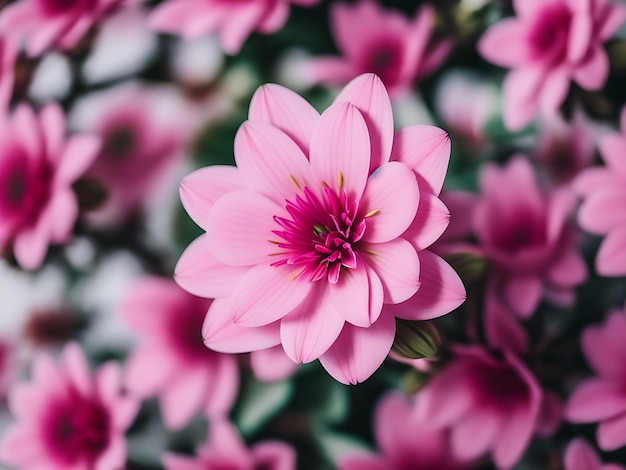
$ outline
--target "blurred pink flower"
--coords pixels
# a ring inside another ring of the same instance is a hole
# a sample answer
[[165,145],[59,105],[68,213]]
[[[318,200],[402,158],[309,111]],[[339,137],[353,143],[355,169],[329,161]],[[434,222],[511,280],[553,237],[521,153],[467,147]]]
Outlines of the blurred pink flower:
[[172,34],[177,34],[189,39],[199,37],[213,33],[218,33],[224,51],[229,54],[237,54],[247,38],[255,31],[265,34],[275,33],[286,23],[289,13],[290,4],[308,6],[316,4],[320,0],[169,0],[155,9],[150,18],[150,22],[153,28],[159,31]]
[[131,353],[127,362],[125,383],[130,391],[141,398],[158,395],[164,424],[170,429],[179,429],[188,423],[200,408],[208,416],[225,416],[234,404],[239,384],[239,372],[235,356],[210,351],[203,343],[201,329],[204,318],[211,301],[190,295],[172,281],[159,278],[144,278],[133,286],[121,304],[120,313],[126,322],[141,338],[141,342]]
[[454,348],[454,358],[448,366],[433,377],[423,390],[418,393],[418,406],[416,411],[422,420],[430,426],[451,428],[450,442],[453,455],[464,460],[477,459],[489,451],[497,468],[510,469],[520,460],[537,427],[543,397],[543,393],[535,378],[515,355],[508,351],[503,352],[501,358],[496,358],[480,347],[470,346]]
[[22,268],[35,269],[43,262],[49,243],[63,243],[69,240],[79,210],[72,184],[81,177],[96,156],[100,141],[94,136],[80,135],[65,139],[65,118],[60,107],[48,104],[37,117],[31,108],[25,105],[19,105],[12,114],[0,117],[0,139],[2,146],[0,153],[0,238],[0,251],[12,246],[15,257]]
[[600,235],[607,235],[600,247],[595,262],[597,272],[604,276],[621,276],[626,275],[626,162],[624,156],[626,152],[626,106],[621,113],[621,132],[605,136],[600,140],[599,147],[602,158],[606,164],[605,168],[600,167],[590,168],[581,173],[574,183],[574,189],[585,198],[578,214],[578,221],[582,228],[592,233]]
[[17,58],[18,50],[17,46],[11,39],[0,36],[0,109],[5,109],[8,105],[12,96],[15,78],[15,63]]
[[567,305],[573,303],[573,287],[585,281],[587,275],[584,261],[576,249],[575,231],[567,225],[567,219],[572,211],[575,202],[572,194],[564,189],[545,194],[538,185],[530,163],[523,156],[516,156],[501,168],[489,163],[483,167],[480,174],[481,197],[476,207],[474,220],[476,233],[483,251],[491,263],[490,275],[494,282],[494,292],[501,296],[504,304],[522,318],[528,318],[533,314],[542,298],[546,297],[558,304]]
[[570,422],[585,423],[600,422],[597,432],[597,440],[600,447],[604,450],[614,450],[626,445],[626,390],[623,386],[626,382],[626,370],[624,366],[624,357],[626,357],[626,344],[624,340],[626,333],[626,316],[624,311],[612,311],[602,325],[590,326],[584,331],[581,341],[583,351],[588,362],[597,376],[586,380],[577,387],[573,392],[566,407],[566,417]]
[[623,466],[616,464],[603,464],[595,451],[584,438],[574,438],[569,444],[565,452],[564,459],[564,466],[565,470],[624,470]]
[[500,66],[513,69],[506,77],[504,83],[504,120],[507,127],[516,130],[525,126],[533,117],[539,108],[549,114],[554,114],[566,98],[572,80],[586,90],[598,90],[605,84],[609,73],[609,59],[602,46],[621,25],[626,18],[626,9],[621,2],[608,0],[514,0],[513,4],[517,17],[504,19],[489,28],[478,43],[478,50],[486,59]]
[[333,35],[343,57],[322,57],[313,59],[309,69],[314,81],[342,86],[360,74],[370,72],[379,76],[393,97],[410,89],[416,79],[424,78],[440,65],[447,56],[451,46],[450,41],[431,42],[435,26],[435,14],[431,6],[423,6],[414,19],[410,21],[401,13],[384,9],[373,0],[363,0],[354,6],[338,3],[331,7],[331,24]]
[[259,88],[250,105],[250,120],[242,125],[235,139],[235,157],[239,168],[219,166],[206,167],[184,178],[180,195],[187,212],[207,233],[194,241],[179,260],[174,278],[188,292],[215,299],[205,321],[203,335],[208,346],[223,352],[253,351],[281,344],[289,357],[297,363],[319,359],[330,374],[343,383],[356,383],[365,380],[378,368],[388,354],[395,336],[395,316],[408,319],[428,319],[448,313],[464,301],[466,291],[456,273],[440,258],[424,249],[436,240],[448,225],[449,213],[438,197],[448,165],[450,143],[446,133],[433,126],[413,126],[394,133],[391,105],[383,84],[373,73],[353,80],[321,116],[300,96],[275,84]]
[[413,412],[411,405],[403,395],[394,392],[383,397],[377,406],[375,414],[375,426],[374,430],[377,443],[383,454],[360,453],[348,454],[340,457],[337,466],[340,470],[404,470],[410,468],[422,470],[458,470],[472,467],[469,463],[457,459],[450,445],[450,430],[432,427],[432,423],[424,420]]
[[244,444],[236,429],[232,424],[223,420],[212,420],[210,425],[208,442],[198,449],[195,457],[172,454],[165,454],[162,459],[165,470],[198,470],[215,469],[252,470],[261,468],[269,470],[296,470],[296,453],[292,447],[285,443],[278,441],[262,441],[247,449]]
[[38,56],[52,48],[69,49],[75,46],[101,18],[127,3],[136,3],[143,0],[72,0],[68,1],[52,0],[22,0],[6,6],[0,13],[0,29],[4,34],[20,43],[24,43],[29,56]]
[[48,355],[41,355],[34,361],[32,381],[15,384],[9,392],[9,408],[18,420],[4,435],[0,444],[0,460],[19,469],[80,470],[107,470],[124,467],[126,460],[126,442],[124,433],[132,423],[138,411],[139,401],[121,393],[121,371],[116,363],[106,363],[97,370],[94,376],[90,374],[83,352],[77,344],[70,344],[64,348],[59,365],[55,364]]

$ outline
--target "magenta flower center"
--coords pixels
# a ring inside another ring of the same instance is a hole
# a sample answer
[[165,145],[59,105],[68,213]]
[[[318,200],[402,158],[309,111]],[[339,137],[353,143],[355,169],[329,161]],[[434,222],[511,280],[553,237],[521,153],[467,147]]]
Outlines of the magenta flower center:
[[494,242],[497,247],[503,251],[509,253],[516,253],[526,249],[538,246],[543,246],[546,242],[546,233],[545,220],[541,217],[532,213],[531,210],[520,210],[516,217],[507,224],[503,223],[495,229],[494,236]]
[[82,396],[75,390],[71,390],[68,395],[51,404],[44,418],[42,425],[43,440],[49,451],[63,465],[74,465],[80,462],[92,465],[109,446],[111,430],[111,422],[109,412],[99,400]]
[[102,154],[107,160],[113,162],[124,161],[130,159],[137,148],[137,138],[134,129],[127,127],[121,127],[110,130],[105,139]]
[[175,306],[175,314],[170,314],[166,332],[172,348],[184,361],[194,363],[213,360],[214,353],[204,345],[201,332],[205,316],[209,306],[205,299],[200,299],[192,298],[188,301]]
[[378,41],[368,45],[369,49],[364,50],[364,63],[362,67],[366,71],[377,74],[385,84],[393,84],[397,81],[401,71],[402,63],[403,43],[399,41],[395,41],[386,37],[384,40]]
[[95,0],[38,0],[38,5],[41,11],[47,16],[55,16],[70,13],[68,12],[81,13],[81,10],[88,10],[95,6]]
[[473,373],[475,390],[476,395],[481,403],[486,406],[498,409],[509,409],[513,406],[525,402],[528,398],[529,393],[527,384],[521,378],[518,373],[509,366],[505,364],[498,365],[494,364],[481,364],[476,367]]
[[294,201],[287,201],[286,210],[292,218],[274,217],[275,222],[283,229],[272,232],[283,240],[274,242],[282,251],[271,254],[282,258],[271,266],[292,265],[302,268],[297,276],[305,276],[311,283],[326,278],[331,283],[337,283],[342,269],[353,269],[357,267],[356,249],[365,232],[366,227],[365,216],[359,216],[359,199],[351,200],[343,188],[337,193],[325,185],[320,197],[306,186],[302,195],[297,195]]
[[554,63],[558,63],[564,60],[567,52],[568,39],[572,18],[572,14],[565,4],[560,3],[546,5],[537,17],[535,22],[529,32],[529,43],[531,52],[536,59],[543,59]]

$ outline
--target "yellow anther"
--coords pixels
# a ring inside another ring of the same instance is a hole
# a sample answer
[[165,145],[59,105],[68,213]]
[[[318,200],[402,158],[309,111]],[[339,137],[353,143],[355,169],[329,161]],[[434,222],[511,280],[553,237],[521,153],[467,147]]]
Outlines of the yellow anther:
[[381,211],[378,209],[376,209],[371,211],[366,214],[365,214],[364,218],[368,218],[373,216],[379,213]]

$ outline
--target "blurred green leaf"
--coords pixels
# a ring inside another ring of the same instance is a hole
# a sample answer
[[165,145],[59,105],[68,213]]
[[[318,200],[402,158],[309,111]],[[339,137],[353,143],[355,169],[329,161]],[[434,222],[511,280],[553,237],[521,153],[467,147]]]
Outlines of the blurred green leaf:
[[236,413],[235,422],[244,436],[248,436],[253,434],[282,409],[290,399],[293,392],[293,383],[289,380],[277,382],[266,383],[252,379],[246,383],[239,400],[239,406]]

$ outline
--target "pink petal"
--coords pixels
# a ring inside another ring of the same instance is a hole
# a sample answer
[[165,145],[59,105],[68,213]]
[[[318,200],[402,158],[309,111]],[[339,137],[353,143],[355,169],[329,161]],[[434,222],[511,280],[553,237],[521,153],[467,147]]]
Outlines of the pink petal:
[[[497,65],[508,68],[513,68],[524,62],[528,56],[526,34],[526,30],[520,21],[514,18],[506,18],[492,25],[483,35],[480,39],[477,46],[480,54],[489,61]],[[501,44],[508,44],[504,49]]]
[[114,436],[106,451],[99,456],[94,466],[94,470],[106,470],[114,468],[120,468],[124,466],[126,462],[127,448],[127,444],[125,438],[122,436]]
[[415,295],[406,301],[390,307],[396,317],[411,320],[425,320],[435,318],[447,314],[462,304],[466,298],[466,293],[464,285],[458,275],[450,265],[438,256],[425,249],[418,254],[420,262],[420,287]]
[[180,187],[180,195],[181,201],[187,212],[197,225],[206,230],[209,213],[215,202],[226,193],[245,188],[237,167],[216,165],[199,169],[188,175],[182,181]]
[[247,38],[254,30],[256,26],[260,21],[264,12],[265,3],[254,2],[243,8],[241,13],[226,16],[227,22],[220,27],[220,41],[226,53],[232,55],[238,53]]
[[261,327],[244,327],[234,323],[230,311],[230,299],[215,299],[209,309],[203,325],[202,332],[205,344],[213,350],[226,353],[237,353],[253,351],[275,346],[280,343],[279,322]]
[[623,225],[618,228],[611,231],[603,241],[598,252],[596,260],[596,269],[598,273],[603,276],[621,276],[626,274],[626,225]]
[[[367,44],[371,34],[371,31],[375,31],[380,25],[380,9],[376,3],[372,2],[362,2],[354,6],[338,3],[333,4],[331,10],[331,27],[334,38],[340,51],[350,58],[358,57],[362,50],[362,45]],[[355,24],[359,24],[360,28],[355,28]]]
[[570,442],[565,452],[564,458],[564,462],[566,470],[601,470],[602,463],[593,448],[582,438],[576,438]]
[[490,286],[487,291],[485,302],[485,333],[488,344],[492,347],[503,350],[510,349],[520,354],[524,354],[527,350],[528,346],[528,340],[524,329],[520,324],[514,314],[509,310],[504,307],[498,299],[499,292]]
[[204,410],[205,414],[210,417],[217,416],[223,416],[227,414],[233,406],[236,399],[240,381],[239,376],[239,369],[236,356],[228,355],[221,355],[215,362],[215,367],[209,383]]
[[230,306],[232,318],[237,324],[247,327],[253,327],[266,325],[282,318],[298,307],[307,297],[311,290],[312,284],[301,278],[295,278],[293,268],[286,266],[273,266],[261,264],[251,268],[236,286],[231,299]]
[[297,363],[307,363],[319,358],[335,341],[339,335],[345,322],[343,317],[335,307],[331,301],[328,284],[315,287],[307,298],[298,308],[280,321],[281,341],[285,352],[290,359]]
[[100,138],[95,136],[81,135],[77,135],[68,140],[61,159],[56,177],[57,180],[67,183],[72,183],[82,176],[92,164],[97,156],[101,146]]
[[88,396],[93,393],[93,384],[89,368],[84,355],[77,343],[71,343],[63,349],[62,360],[64,371],[72,383],[81,394]]
[[563,66],[550,72],[541,85],[540,97],[541,107],[543,111],[549,115],[556,114],[566,98],[570,88],[570,70],[568,66]]
[[68,27],[68,20],[62,16],[59,18],[50,19],[47,21],[42,23],[38,23],[38,27],[34,31],[30,31],[26,47],[27,54],[31,57],[36,57],[42,55],[48,48],[54,44]]
[[16,108],[12,117],[14,126],[12,132],[19,141],[21,145],[26,149],[31,158],[38,158],[42,153],[43,142],[39,123],[33,111],[28,105],[21,103]]
[[549,267],[546,274],[551,283],[564,287],[575,286],[584,282],[587,277],[587,270],[586,265],[580,254],[573,249],[567,251]]
[[580,13],[573,15],[569,31],[567,57],[569,63],[576,63],[582,60],[589,48],[592,37],[594,24],[593,18],[591,14]]
[[624,446],[626,443],[626,413],[621,414],[608,420],[601,422],[597,430],[597,441],[600,448],[605,451],[612,451]]
[[389,470],[389,462],[385,457],[373,454],[368,454],[364,453],[362,454],[351,454],[341,455],[336,465],[339,470],[351,470],[355,469],[364,470]]
[[620,27],[626,19],[626,8],[623,4],[615,3],[608,4],[605,8],[605,14],[600,29],[597,34],[599,38],[605,41],[611,37]]
[[[171,380],[180,366],[179,362],[171,352],[164,351],[162,345],[155,343],[151,343],[139,345],[129,356],[126,362],[125,373],[125,382],[126,386],[135,395],[141,397],[147,397],[155,395]],[[155,361],[158,361],[158,367],[154,367]]]
[[517,276],[508,278],[504,283],[504,297],[509,306],[522,318],[529,318],[536,310],[541,300],[543,293],[543,286],[540,278],[530,275],[528,276]]
[[258,468],[270,468],[273,470],[291,470],[296,468],[297,455],[295,451],[290,445],[277,441],[264,441],[252,447],[251,452]]
[[396,304],[406,300],[416,293],[420,283],[420,263],[417,253],[410,243],[400,237],[389,242],[377,244],[369,244],[365,246],[362,255],[367,264],[376,272],[382,283],[384,295],[384,303]]
[[545,0],[513,0],[513,6],[516,13],[519,17],[527,18],[531,18],[536,15],[541,8],[545,5]]
[[196,369],[181,371],[175,375],[160,394],[160,408],[164,423],[167,429],[172,430],[177,430],[183,427],[194,415],[199,410],[208,390],[208,377],[201,368]]
[[620,134],[610,134],[601,138],[599,144],[599,149],[602,156],[602,160],[612,169],[617,173],[626,174],[626,162],[623,156],[626,151],[626,138]]
[[365,381],[382,363],[390,351],[395,335],[395,319],[390,315],[383,314],[371,327],[363,328],[346,323],[341,333],[333,345],[325,354],[320,357],[320,362],[330,375],[340,382],[346,384],[354,384]]
[[386,456],[391,456],[397,453],[398,442],[404,429],[400,429],[399,423],[403,423],[407,421],[407,417],[411,414],[411,407],[403,394],[396,392],[391,392],[382,398],[377,406],[375,414],[375,425],[374,430],[377,444]]
[[440,238],[450,223],[451,217],[449,210],[441,200],[429,192],[422,192],[420,195],[420,200],[415,217],[408,229],[401,236],[408,240],[419,251],[427,248]]
[[447,170],[450,156],[450,139],[447,133],[438,127],[426,125],[418,125],[402,129],[396,132],[392,152],[391,160],[399,161],[406,164],[416,173],[421,189],[428,190],[433,194],[438,195],[441,191]]
[[383,303],[383,288],[379,277],[363,262],[362,258],[357,257],[357,268],[342,270],[339,280],[336,284],[329,284],[328,294],[331,302],[345,320],[356,326],[369,327],[379,317]]
[[457,423],[453,425],[451,435],[451,445],[453,450],[453,454],[461,460],[466,461],[474,460],[486,453],[497,439],[504,420],[499,416],[481,409],[473,409]]
[[266,349],[252,352],[250,355],[250,361],[251,367],[256,378],[262,381],[271,382],[285,379],[293,375],[298,368],[298,364],[291,360],[281,345]]
[[173,0],[162,4],[155,8],[149,16],[148,23],[151,28],[158,31],[172,34],[176,34],[182,29],[181,26],[186,23],[193,4],[193,0]]
[[615,175],[603,167],[593,167],[586,169],[577,176],[572,185],[574,191],[581,195],[588,195],[611,184],[614,184],[615,180]]
[[588,196],[585,200],[579,212],[578,217],[579,222],[586,230],[596,234],[604,234],[618,227],[626,222],[626,215],[616,208],[626,206],[626,192],[621,189],[610,186],[599,190]]
[[231,296],[239,280],[245,275],[249,268],[245,267],[225,265],[216,260],[211,253],[206,236],[204,233],[191,243],[185,250],[178,261],[175,269],[174,278],[178,285],[187,291],[198,296],[208,298],[215,298]]
[[298,144],[304,154],[308,156],[313,129],[320,118],[319,114],[304,98],[287,88],[273,84],[267,84],[260,87],[255,93],[250,103],[249,120],[273,125],[287,134],[292,140]]
[[358,72],[353,64],[342,58],[321,56],[312,59],[307,68],[308,72],[313,82],[319,82],[334,85],[343,85],[355,76]]
[[166,470],[203,470],[203,462],[198,462],[195,458],[187,456],[181,456],[168,453],[165,453],[161,458],[163,465]]
[[263,263],[268,265],[271,261],[269,255],[275,248],[269,240],[274,238],[272,231],[278,227],[273,218],[276,215],[282,215],[283,210],[268,198],[256,192],[245,190],[239,190],[224,195],[215,203],[209,215],[206,228],[209,248],[217,260],[225,264],[236,266],[248,266]]
[[521,130],[525,125],[529,123],[536,113],[539,105],[539,95],[540,87],[545,77],[545,72],[542,67],[535,66],[531,67],[525,66],[513,70],[506,75],[503,84],[504,104],[503,117],[505,125],[512,130]]
[[[596,379],[592,378],[587,380],[578,386],[571,395],[566,410],[566,415],[568,420],[574,422],[595,422],[604,420],[625,412],[626,412],[626,394],[621,385],[600,379]],[[601,345],[596,345],[596,347],[601,347]]]
[[252,121],[247,121],[239,129],[235,138],[235,158],[242,179],[248,188],[263,194],[281,206],[285,200],[292,200],[297,192],[305,187],[311,187],[311,180],[309,162],[296,143],[278,128],[268,124]]
[[43,135],[45,141],[47,153],[52,156],[60,156],[65,139],[66,127],[65,116],[59,105],[51,104],[43,108],[39,114],[39,118],[42,125]]
[[596,325],[586,328],[581,337],[581,345],[588,363],[597,374],[612,381],[619,381],[623,380],[624,374],[623,363],[626,358],[626,345],[623,340],[623,336],[626,331],[626,317],[622,311],[616,311],[609,314],[603,325]]
[[394,128],[392,108],[387,91],[379,77],[371,73],[361,75],[350,82],[335,99],[334,104],[348,102],[357,107],[363,116],[368,127],[371,146],[371,158],[369,172],[372,172],[389,160],[394,137]]
[[415,217],[420,197],[420,192],[413,172],[405,164],[398,162],[388,162],[374,171],[368,179],[360,206],[364,208],[366,214],[374,213],[366,219],[367,228],[364,237],[365,241],[376,243],[386,242],[396,238],[405,232]]
[[50,202],[49,210],[51,215],[50,217],[53,221],[53,225],[50,228],[50,241],[54,243],[65,243],[70,239],[74,226],[79,214],[79,208],[75,193],[70,187],[64,187],[56,190]]
[[550,391],[544,390],[542,402],[538,420],[535,429],[536,434],[542,437],[549,437],[553,436],[560,426],[563,419],[564,405],[559,397],[556,393]]
[[603,87],[608,77],[610,65],[606,51],[599,45],[597,44],[592,46],[584,61],[574,69],[574,80],[583,88],[590,91],[598,90]]
[[257,31],[267,34],[274,33],[284,26],[288,18],[290,8],[288,3],[284,2],[281,2],[274,5],[269,13],[266,12],[263,17],[257,28]]
[[357,107],[349,103],[344,103],[330,107],[323,113],[317,126],[314,130],[310,154],[313,176],[336,191],[342,187],[353,197],[360,197],[364,190],[369,172],[370,162],[370,141],[368,129],[364,119]]

